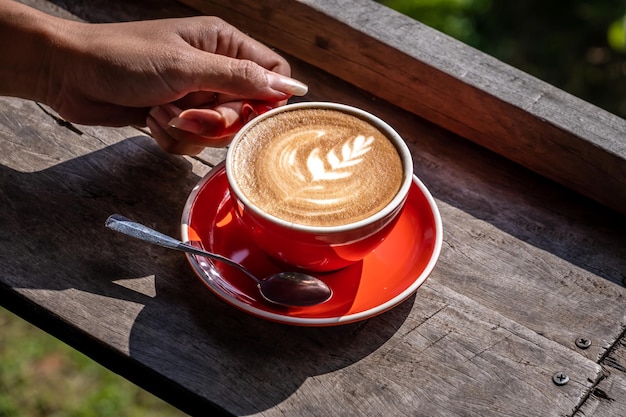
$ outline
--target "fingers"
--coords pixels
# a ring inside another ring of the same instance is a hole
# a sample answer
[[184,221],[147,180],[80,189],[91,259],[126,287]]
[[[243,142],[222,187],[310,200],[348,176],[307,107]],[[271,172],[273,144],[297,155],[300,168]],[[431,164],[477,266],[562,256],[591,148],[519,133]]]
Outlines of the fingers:
[[245,115],[243,115],[241,102],[228,103],[207,109],[192,109],[186,110],[170,121],[169,125],[180,130],[197,135],[204,138],[204,142],[207,142],[206,138],[216,139],[233,136],[243,124]]
[[[159,22],[158,26],[149,22],[141,26],[146,32],[159,34],[165,31],[176,35],[163,38],[177,52],[173,61],[171,54],[160,55],[161,64],[171,70],[158,72],[160,79],[154,85],[166,86],[167,95],[152,88],[148,105],[152,106],[146,122],[158,144],[168,152],[183,154],[196,154],[206,147],[221,147],[227,145],[235,134],[248,119],[270,108],[285,104],[290,97],[306,95],[308,88],[305,84],[291,77],[291,70],[287,61],[271,49],[217,18],[203,16],[185,19],[171,19]],[[139,96],[146,100],[146,94]]]
[[151,131],[154,138],[159,146],[165,151],[169,153],[183,155],[196,155],[202,151],[205,147],[196,145],[190,145],[185,142],[174,139],[167,131],[168,130],[162,128],[160,123],[157,121],[151,113],[146,120],[146,124]]
[[171,117],[169,112],[160,105],[151,109],[149,114],[146,119],[146,124],[150,130],[154,139],[161,148],[168,153],[184,155],[195,155],[201,152],[205,146],[200,146],[186,141],[184,136],[178,136],[182,132],[170,129],[167,123]]
[[273,90],[282,92],[290,96],[304,96],[308,91],[308,86],[300,81],[294,79],[280,74],[275,72],[266,72],[266,76],[269,87]]
[[239,101],[220,104],[212,108],[190,109],[183,111],[171,104],[153,107],[147,120],[147,124],[158,144],[167,152],[179,154],[197,154],[205,147],[223,147],[227,145],[238,130],[248,121],[260,113],[273,107],[263,103],[251,103]]
[[293,96],[304,96],[309,89],[304,83],[282,74],[271,71],[252,61],[233,58],[226,56],[211,54],[197,50],[198,55],[185,69],[190,73],[184,76],[186,80],[195,80],[194,86],[185,92],[208,91],[235,96],[235,97],[274,102],[284,101]]
[[287,61],[273,50],[220,19],[215,17],[204,16],[185,21],[185,25],[181,25],[178,33],[187,44],[192,47],[185,51],[187,57],[185,67],[190,73],[186,79],[196,80],[198,90],[209,91],[250,99],[274,102],[283,101],[294,95],[299,96],[305,95],[308,89],[305,84],[290,77],[291,70]]

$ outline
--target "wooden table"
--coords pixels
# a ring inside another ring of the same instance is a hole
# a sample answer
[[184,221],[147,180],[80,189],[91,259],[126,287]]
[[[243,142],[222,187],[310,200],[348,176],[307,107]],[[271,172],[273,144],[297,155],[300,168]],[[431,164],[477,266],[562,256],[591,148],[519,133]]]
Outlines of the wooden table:
[[[381,315],[354,324],[323,328],[291,327],[251,317],[218,299],[198,280],[181,254],[135,242],[102,227],[109,213],[119,212],[173,235],[179,235],[181,211],[191,188],[224,157],[224,150],[207,150],[198,157],[167,156],[143,130],[68,125],[39,103],[0,97],[0,304],[191,415],[253,415],[578,416],[620,416],[626,413],[626,238],[625,218],[626,122],[367,0],[339,2],[311,1],[263,2],[187,1],[194,9],[166,0],[135,1],[26,1],[53,14],[99,22],[207,13],[216,13],[285,52],[292,62],[295,76],[310,84],[309,100],[338,101],[362,107],[384,118],[405,137],[414,155],[415,172],[434,194],[444,222],[444,243],[440,259],[430,278],[404,303]],[[554,375],[568,376],[568,384],[556,385]]]

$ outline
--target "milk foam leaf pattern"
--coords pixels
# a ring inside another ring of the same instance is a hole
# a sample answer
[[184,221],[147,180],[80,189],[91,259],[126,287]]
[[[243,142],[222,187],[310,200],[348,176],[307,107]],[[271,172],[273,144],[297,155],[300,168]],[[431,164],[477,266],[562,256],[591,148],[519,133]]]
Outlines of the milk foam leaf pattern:
[[337,155],[334,149],[329,152],[326,157],[331,170],[327,170],[324,162],[319,155],[320,151],[317,148],[312,151],[307,160],[307,167],[312,175],[314,181],[321,180],[334,180],[349,177],[353,173],[345,170],[361,162],[364,155],[371,149],[371,145],[375,138],[371,136],[366,138],[362,135],[358,135],[351,143],[349,141],[343,144],[341,150],[341,160]]

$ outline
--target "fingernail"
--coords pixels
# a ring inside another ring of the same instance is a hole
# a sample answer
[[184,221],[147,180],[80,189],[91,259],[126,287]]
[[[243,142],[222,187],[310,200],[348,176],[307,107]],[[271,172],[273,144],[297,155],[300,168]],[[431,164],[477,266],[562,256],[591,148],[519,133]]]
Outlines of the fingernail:
[[305,95],[308,91],[308,86],[301,82],[292,78],[281,75],[273,72],[268,72],[268,80],[271,88],[275,90],[280,91],[284,93],[296,96],[301,96]]
[[195,120],[185,119],[179,117],[175,117],[169,121],[168,125],[171,127],[191,133],[196,134],[201,134],[203,130],[203,125]]

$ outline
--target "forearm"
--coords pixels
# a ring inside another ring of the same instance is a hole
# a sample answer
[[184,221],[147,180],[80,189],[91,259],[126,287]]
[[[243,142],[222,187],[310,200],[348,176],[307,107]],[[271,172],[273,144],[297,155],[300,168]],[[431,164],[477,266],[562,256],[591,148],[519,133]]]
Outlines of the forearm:
[[53,80],[52,71],[54,51],[59,49],[65,30],[66,21],[53,17],[11,0],[0,0],[0,95],[12,96],[47,102]]

